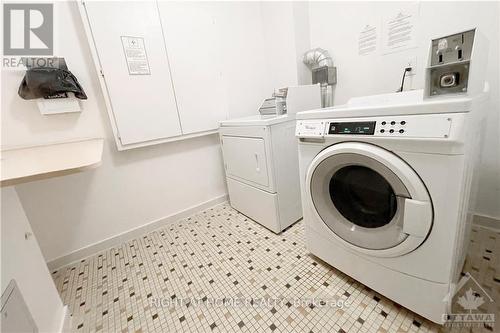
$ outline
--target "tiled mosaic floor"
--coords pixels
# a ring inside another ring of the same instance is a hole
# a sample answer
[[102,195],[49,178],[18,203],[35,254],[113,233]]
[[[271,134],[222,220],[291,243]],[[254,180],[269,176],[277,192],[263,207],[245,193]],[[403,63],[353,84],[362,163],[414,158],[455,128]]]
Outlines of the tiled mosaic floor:
[[[232,209],[226,203],[166,226],[161,229],[54,272],[53,276],[64,303],[68,305],[73,316],[72,327],[75,332],[338,332],[437,332],[439,327],[388,300],[308,254],[303,241],[303,224],[299,222],[280,235],[276,235]],[[473,256],[470,268],[474,274],[484,271],[491,281],[483,281],[488,288],[498,289],[498,281],[492,280],[491,266],[500,259],[500,235],[496,234],[496,241],[486,243],[491,248],[483,255]],[[473,238],[478,246],[483,246],[480,240],[487,236],[476,229]],[[297,302],[315,299],[316,306]],[[346,301],[351,305],[342,308],[341,303]]]

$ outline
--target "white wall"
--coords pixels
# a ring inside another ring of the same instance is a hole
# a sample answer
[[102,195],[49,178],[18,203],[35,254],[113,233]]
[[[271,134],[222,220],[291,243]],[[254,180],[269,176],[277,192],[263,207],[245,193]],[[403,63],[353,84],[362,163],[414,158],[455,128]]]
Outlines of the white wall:
[[36,325],[40,332],[60,332],[66,312],[46,266],[35,237],[24,238],[26,232],[33,233],[14,188],[8,187],[1,190],[1,263],[1,292],[3,292],[13,278],[14,279]]
[[488,72],[488,80],[491,86],[491,95],[487,129],[483,149],[482,165],[480,171],[480,186],[478,197],[477,213],[488,216],[500,218],[500,181],[499,94],[499,2],[429,2],[421,1],[420,6],[420,23],[417,48],[387,55],[378,54],[366,56],[359,56],[357,51],[359,31],[367,22],[380,21],[385,13],[408,5],[408,2],[310,2],[309,13],[311,47],[321,47],[329,50],[338,69],[338,81],[335,91],[335,105],[345,103],[350,97],[393,92],[400,86],[402,71],[409,57],[417,56],[416,74],[407,81],[406,89],[423,89],[424,70],[428,55],[429,41],[433,38],[474,27],[478,28],[490,40],[490,48]]
[[[51,260],[92,244],[226,194],[219,144],[216,135],[121,152],[116,150],[103,100],[76,4],[56,2],[55,7],[59,29],[55,29],[60,56],[66,57],[68,64],[87,92],[89,99],[83,102],[83,113],[41,117],[33,101],[22,101],[16,94],[23,72],[2,72],[2,146],[44,143],[83,137],[102,136],[106,138],[102,166],[92,171],[18,186],[18,193],[46,259]],[[417,72],[421,73],[427,55],[428,41],[443,31],[447,32],[477,25],[491,39],[490,78],[492,89],[492,103],[483,155],[482,179],[479,200],[478,213],[500,218],[499,191],[498,76],[498,53],[498,3],[421,3],[422,28],[417,49],[386,56],[359,57],[356,52],[358,30],[366,18],[381,16],[385,10],[398,7],[399,3],[313,2],[308,5],[303,3],[264,3],[239,2],[219,4],[228,12],[222,23],[228,41],[223,57],[227,104],[231,118],[256,113],[262,99],[270,94],[273,88],[281,85],[309,82],[310,74],[301,63],[301,54],[310,47],[323,47],[330,51],[339,70],[335,104],[344,103],[349,97],[394,91],[399,85],[402,66],[410,55],[418,55]],[[422,88],[424,75],[418,74],[410,82],[412,88]],[[444,13],[458,15],[457,19],[440,21]],[[237,59],[242,66],[236,66],[232,59]]]
[[[77,77],[88,95],[88,100],[82,102],[83,112],[79,114],[41,116],[33,102],[20,99],[17,95],[17,88],[23,76],[21,72],[2,72],[2,146],[39,144],[83,137],[101,136],[106,138],[102,166],[92,171],[19,185],[17,191],[47,262],[92,244],[223,195],[226,191],[218,137],[215,135],[121,152],[116,150],[110,126],[76,3],[56,2],[54,6],[57,22],[55,39],[58,46],[58,55],[66,58],[69,68]],[[230,117],[234,117],[255,114],[262,99],[272,93],[273,84],[269,79],[268,60],[272,55],[265,52],[263,15],[260,3],[223,3],[227,12],[226,19],[222,21],[229,41],[224,53],[226,91]],[[276,80],[282,84],[295,76],[284,69]]]

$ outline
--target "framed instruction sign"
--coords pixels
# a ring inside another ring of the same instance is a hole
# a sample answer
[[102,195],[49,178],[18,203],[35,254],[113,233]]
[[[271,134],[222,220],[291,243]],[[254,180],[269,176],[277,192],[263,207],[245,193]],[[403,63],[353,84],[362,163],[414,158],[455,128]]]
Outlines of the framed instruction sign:
[[145,47],[144,39],[141,37],[121,36],[121,40],[128,69],[129,75],[150,75],[150,69],[147,54]]

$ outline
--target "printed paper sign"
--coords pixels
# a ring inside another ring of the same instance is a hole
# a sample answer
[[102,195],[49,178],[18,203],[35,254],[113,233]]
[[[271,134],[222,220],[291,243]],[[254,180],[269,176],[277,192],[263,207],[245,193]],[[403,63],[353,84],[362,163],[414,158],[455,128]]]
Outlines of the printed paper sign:
[[408,49],[413,48],[417,46],[417,30],[419,10],[419,3],[413,3],[405,8],[398,10],[384,18],[383,25],[383,53],[386,54]]
[[151,74],[144,42],[144,40],[142,37],[121,36],[122,44],[127,64],[129,75],[149,75]]
[[373,25],[366,24],[361,31],[359,35],[358,46],[358,55],[367,55],[372,54],[376,51],[377,47],[377,27]]

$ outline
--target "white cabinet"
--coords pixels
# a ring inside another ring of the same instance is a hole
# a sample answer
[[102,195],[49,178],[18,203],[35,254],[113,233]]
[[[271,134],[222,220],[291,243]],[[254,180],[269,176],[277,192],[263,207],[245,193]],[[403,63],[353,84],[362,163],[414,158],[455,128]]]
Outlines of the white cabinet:
[[222,70],[222,36],[217,24],[222,9],[217,3],[133,1],[84,1],[80,6],[82,16],[94,58],[117,144],[119,150],[127,149],[212,133],[218,128],[218,121],[228,118]]
[[[128,145],[156,140],[181,135],[181,129],[163,37],[157,6],[155,2],[139,2],[90,1],[83,3],[95,47],[98,64],[103,75],[101,82],[103,91],[108,98],[108,109],[114,128],[118,146],[123,148]],[[129,69],[130,62],[126,60],[127,45],[122,37],[132,37],[142,39],[149,68],[149,74],[139,75]]]
[[[33,332],[30,327],[35,325],[40,332],[61,332],[61,322],[68,319],[66,309],[61,300],[38,244],[14,187],[10,186],[1,188],[1,214],[0,223],[1,237],[0,241],[1,247],[1,276],[0,281],[2,296],[2,313],[5,320],[5,312],[11,317],[6,324],[0,321],[1,327],[0,332]],[[20,295],[13,294],[13,303],[7,304],[6,298],[16,290],[11,280],[15,280],[27,308],[19,302]],[[32,316],[32,320],[27,319]],[[16,327],[19,331],[14,330]]]
[[14,332],[37,333],[38,329],[24,300],[15,280],[11,280],[5,291],[3,292],[1,300],[0,322],[1,332]]
[[218,23],[218,17],[220,10],[220,5],[213,2],[178,2],[160,1],[158,5],[171,71],[172,78],[175,89],[180,120],[183,134],[189,134],[218,128],[218,122],[227,118],[227,110],[222,73],[221,34]]

